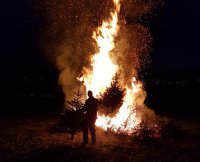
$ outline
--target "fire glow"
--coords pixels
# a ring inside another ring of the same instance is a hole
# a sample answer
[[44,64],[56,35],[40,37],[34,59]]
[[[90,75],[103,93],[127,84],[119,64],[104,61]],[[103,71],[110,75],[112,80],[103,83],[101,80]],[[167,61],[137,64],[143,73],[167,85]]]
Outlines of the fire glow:
[[[106,87],[109,87],[113,77],[118,71],[118,65],[114,64],[111,59],[110,55],[115,47],[114,41],[117,35],[120,28],[118,24],[118,15],[120,11],[120,0],[112,0],[115,6],[115,10],[110,13],[110,19],[107,21],[103,21],[102,25],[96,29],[93,33],[93,38],[96,42],[99,49],[98,53],[97,53],[91,58],[92,66],[92,71],[88,69],[84,68],[82,73],[84,74],[80,79],[82,82],[83,80],[87,90],[92,90],[96,97],[101,93],[103,93],[106,89]],[[133,77],[131,86],[124,85],[126,92],[123,103],[116,115],[112,117],[107,116],[98,114],[98,117],[96,122],[96,126],[103,128],[105,130],[111,130],[115,132],[122,132],[128,134],[133,133],[135,127],[140,123],[141,119],[137,114],[136,109],[137,104],[136,99],[137,94],[142,92],[142,84],[138,82],[134,76]]]

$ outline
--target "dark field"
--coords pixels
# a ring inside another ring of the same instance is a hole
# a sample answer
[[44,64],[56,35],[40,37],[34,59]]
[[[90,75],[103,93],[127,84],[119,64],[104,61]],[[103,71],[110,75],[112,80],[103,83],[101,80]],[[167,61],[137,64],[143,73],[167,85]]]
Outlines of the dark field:
[[200,158],[199,152],[200,148],[199,128],[196,122],[176,121],[176,124],[180,126],[185,133],[183,135],[176,137],[171,137],[160,139],[140,139],[136,137],[114,135],[111,133],[106,133],[99,129],[97,131],[97,144],[94,146],[90,144],[85,148],[81,148],[80,146],[82,139],[81,133],[77,133],[74,140],[70,140],[70,135],[66,133],[54,133],[49,131],[49,129],[55,122],[56,118],[51,115],[44,115],[42,116],[38,115],[34,117],[13,117],[8,121],[2,117],[0,127],[1,131],[0,138],[0,161],[5,162],[39,162],[50,161],[54,162],[75,161],[126,161],[145,162],[143,161],[152,162],[170,162],[174,161],[187,162],[198,162]]
[[85,148],[81,148],[82,136],[81,132],[76,134],[74,140],[71,140],[70,134],[64,133],[59,133],[51,132],[50,129],[55,123],[62,106],[63,99],[59,89],[47,84],[40,85],[42,81],[30,85],[29,81],[26,88],[20,90],[20,86],[13,85],[16,89],[9,88],[9,93],[4,86],[1,96],[1,102],[0,135],[0,162],[55,162],[78,161],[122,161],[145,162],[200,162],[200,134],[198,94],[199,90],[199,79],[185,81],[166,81],[160,80],[157,82],[151,82],[147,88],[148,97],[146,101],[147,105],[155,110],[157,114],[168,118],[173,119],[173,123],[181,133],[171,135],[155,139],[149,138],[139,138],[135,136],[129,136],[115,135],[111,133],[107,133],[97,128],[97,144],[94,146],[90,144]]

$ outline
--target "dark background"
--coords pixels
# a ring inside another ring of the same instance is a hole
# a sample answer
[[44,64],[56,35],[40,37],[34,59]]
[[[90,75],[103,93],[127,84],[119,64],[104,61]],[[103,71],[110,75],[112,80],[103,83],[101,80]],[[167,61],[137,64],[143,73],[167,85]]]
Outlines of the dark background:
[[156,11],[157,15],[153,17],[150,24],[151,32],[153,36],[153,51],[151,55],[152,64],[148,71],[146,78],[148,96],[147,99],[147,104],[161,114],[167,114],[171,116],[182,117],[199,119],[199,108],[200,74],[200,48],[199,44],[200,32],[200,13],[199,6],[200,2],[193,0],[189,1],[185,0],[167,0],[162,8],[161,8]]
[[[200,32],[200,9],[199,11],[200,2],[193,0],[167,0],[162,8],[157,9],[148,22],[153,38],[153,49],[151,53],[151,66],[144,70],[145,75],[143,77],[148,96],[145,103],[160,114],[179,117],[199,119],[199,109],[200,71],[200,48],[199,44]],[[53,111],[59,111],[63,101],[63,95],[60,88],[57,84],[58,73],[52,64],[45,57],[39,44],[40,38],[40,31],[45,25],[43,19],[40,15],[35,14],[33,1],[17,0],[1,1],[0,10],[0,49],[1,53],[0,64],[0,111],[12,113],[27,113]]]

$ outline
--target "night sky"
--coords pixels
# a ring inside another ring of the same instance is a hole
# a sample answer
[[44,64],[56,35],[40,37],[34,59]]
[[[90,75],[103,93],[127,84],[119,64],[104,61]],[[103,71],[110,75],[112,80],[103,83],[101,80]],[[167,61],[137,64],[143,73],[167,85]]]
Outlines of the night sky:
[[[200,55],[199,53],[200,49],[199,43],[200,33],[200,12],[199,7],[200,3],[195,0],[186,1],[188,0],[167,0],[164,5],[164,6],[156,10],[155,13],[149,21],[149,25],[153,38],[153,50],[151,53],[151,66],[153,70],[160,73],[164,72],[187,71],[196,71],[200,70],[200,63],[199,65]],[[11,1],[4,1],[1,5],[0,15],[1,23],[0,29],[1,35],[0,39],[1,49],[0,70],[2,74],[15,73],[23,74],[32,73],[36,73],[39,75],[45,73],[52,74],[53,68],[47,60],[44,55],[39,44],[40,38],[40,29],[44,27],[43,18],[39,15],[35,14],[33,2],[22,0],[21,1],[13,0]]]
[[0,70],[3,75],[14,75],[12,74],[21,75],[43,75],[44,73],[51,74],[54,67],[47,60],[42,52],[41,48],[39,44],[40,38],[40,31],[43,26],[43,22],[41,17],[35,14],[35,7],[33,2],[24,0],[20,1],[16,0],[9,1],[4,1],[0,8],[1,12],[0,16],[1,18],[1,31],[0,29],[1,35],[0,41],[1,47],[0,45],[1,53],[0,66]]
[[169,0],[165,3],[164,7],[160,9],[152,22],[152,32],[154,39],[154,43],[152,57],[152,66],[156,69],[168,71],[188,71],[199,70],[200,68],[199,59],[200,61],[200,48],[199,44],[200,32],[200,12],[199,8],[200,2],[193,0],[189,1],[185,0],[180,0],[172,1],[174,0]]

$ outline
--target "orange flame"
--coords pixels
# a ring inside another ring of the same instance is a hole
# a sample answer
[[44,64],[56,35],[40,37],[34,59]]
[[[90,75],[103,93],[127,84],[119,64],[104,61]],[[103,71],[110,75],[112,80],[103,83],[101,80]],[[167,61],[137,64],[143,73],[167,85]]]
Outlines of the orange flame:
[[92,90],[95,96],[97,96],[100,92],[104,92],[107,86],[108,87],[109,86],[113,76],[116,74],[117,70],[117,65],[113,64],[111,60],[109,55],[111,51],[115,48],[114,39],[117,35],[118,30],[119,32],[118,19],[118,14],[120,6],[119,1],[115,0],[116,10],[114,13],[111,13],[111,20],[107,22],[108,21],[103,21],[102,26],[98,27],[97,31],[93,32],[93,38],[96,42],[98,46],[99,50],[99,52],[95,54],[93,58],[91,58],[92,63],[93,71],[88,71],[86,68],[85,71],[86,71],[81,80],[83,80],[85,85],[86,85],[87,90]]
[[[94,95],[98,97],[99,93],[103,93],[106,89],[106,87],[109,87],[113,77],[118,71],[118,66],[112,62],[111,57],[110,59],[110,54],[115,47],[114,41],[120,28],[118,24],[118,14],[120,11],[120,0],[113,0],[115,7],[114,12],[111,12],[111,16],[109,21],[103,21],[102,26],[98,27],[96,31],[93,32],[93,38],[96,42],[100,51],[94,55],[91,59],[93,68],[92,71],[85,69],[84,70],[82,78],[79,79],[83,81],[87,90],[92,90]],[[111,118],[111,117],[98,114],[98,118],[96,122],[96,126],[103,128],[105,130],[111,129],[115,132],[123,132],[128,134],[132,133],[134,129],[140,122],[140,117],[138,117],[135,108],[137,106],[136,99],[136,95],[142,91],[142,85],[136,81],[135,77],[133,77],[132,86],[125,86],[126,91],[126,95],[125,95],[123,104],[119,110],[115,117]]]
[[137,115],[137,113],[135,109],[136,104],[137,104],[134,99],[136,94],[141,91],[141,84],[135,84],[135,78],[133,78],[132,87],[131,89],[127,87],[126,88],[126,94],[124,98],[124,102],[116,116],[112,118],[104,116],[98,115],[98,118],[96,122],[96,125],[103,128],[105,130],[111,129],[112,130],[115,132],[120,132],[130,134],[134,132],[134,128],[140,123],[140,119]]

